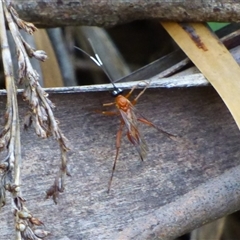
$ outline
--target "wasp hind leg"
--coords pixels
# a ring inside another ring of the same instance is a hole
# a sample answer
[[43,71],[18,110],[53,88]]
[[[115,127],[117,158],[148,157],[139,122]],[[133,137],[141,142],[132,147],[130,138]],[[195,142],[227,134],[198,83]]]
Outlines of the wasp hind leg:
[[111,186],[115,170],[118,157],[119,153],[119,151],[121,143],[122,133],[124,125],[124,123],[125,122],[121,121],[119,130],[118,130],[116,138],[116,153],[114,163],[112,169],[112,171],[108,186],[108,191],[107,191],[109,194]]
[[159,131],[160,132],[167,136],[169,138],[173,140],[177,140],[175,138],[179,137],[168,132],[158,127],[151,122],[144,118],[138,118],[138,122],[139,121],[151,127],[153,127]]

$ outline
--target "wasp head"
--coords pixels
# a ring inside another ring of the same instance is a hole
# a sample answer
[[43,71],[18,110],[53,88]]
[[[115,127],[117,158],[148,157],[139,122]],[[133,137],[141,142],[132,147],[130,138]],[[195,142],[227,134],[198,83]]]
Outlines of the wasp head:
[[114,89],[111,94],[113,97],[117,97],[117,96],[122,94],[123,92],[123,90],[119,88],[114,88]]

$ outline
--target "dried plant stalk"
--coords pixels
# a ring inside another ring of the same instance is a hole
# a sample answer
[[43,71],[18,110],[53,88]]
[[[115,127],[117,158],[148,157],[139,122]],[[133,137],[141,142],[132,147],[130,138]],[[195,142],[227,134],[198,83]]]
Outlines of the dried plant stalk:
[[[30,45],[25,42],[20,33],[18,28],[21,28],[31,34],[37,29],[31,23],[25,22],[19,18],[15,10],[10,5],[9,12],[5,5],[4,11],[11,33],[16,44],[18,58],[19,74],[18,82],[24,84],[25,88],[23,94],[24,100],[29,102],[30,107],[24,123],[25,128],[27,128],[33,124],[35,128],[37,135],[43,138],[51,136],[58,141],[61,152],[61,163],[60,170],[54,183],[47,191],[47,197],[53,197],[54,202],[57,203],[57,195],[64,190],[64,181],[65,175],[70,175],[67,170],[67,162],[66,153],[68,149],[65,138],[58,125],[58,122],[55,118],[53,112],[54,104],[48,99],[48,95],[38,83],[39,77],[38,73],[33,69],[28,57],[34,57],[39,60],[44,61],[46,60],[47,56],[45,52],[41,50],[35,50]],[[16,20],[16,23],[13,21]]]
[[[1,164],[3,172],[1,180],[1,205],[5,204],[5,191],[8,190],[12,193],[12,200],[13,208],[17,210],[21,210],[15,203],[20,202],[17,200],[21,199],[20,182],[21,147],[20,140],[20,133],[18,113],[17,95],[13,75],[12,63],[11,58],[7,37],[4,18],[2,2],[0,5],[0,22],[1,36],[2,56],[5,76],[7,95],[7,111],[5,116],[6,120],[6,124],[0,135],[1,137],[1,148],[7,147],[7,156]],[[16,239],[21,239],[21,234],[18,229],[16,232]],[[16,224],[18,221],[17,216],[16,214],[15,219]],[[14,171],[14,180],[11,179]]]
[[1,179],[0,184],[0,208],[5,205],[6,199],[6,191],[10,192],[12,196],[12,205],[15,218],[16,236],[16,240],[27,239],[40,240],[45,238],[50,233],[41,229],[35,229],[35,227],[44,224],[32,215],[25,206],[25,201],[21,195],[21,179],[20,175],[21,157],[21,149],[20,132],[18,108],[16,87],[13,75],[12,63],[5,26],[5,18],[8,25],[16,46],[19,70],[17,83],[24,84],[25,88],[23,94],[24,100],[29,103],[29,111],[25,118],[24,127],[27,128],[33,125],[38,136],[45,138],[51,136],[58,141],[61,152],[61,165],[54,184],[47,191],[47,197],[52,197],[55,203],[57,203],[57,198],[60,192],[64,191],[64,184],[65,176],[69,174],[67,170],[67,160],[66,153],[68,150],[66,143],[66,139],[62,133],[54,116],[53,112],[54,104],[48,99],[48,95],[39,84],[39,75],[32,67],[28,57],[34,57],[44,62],[47,57],[46,53],[41,50],[35,50],[23,39],[19,31],[19,27],[31,34],[37,30],[33,24],[21,20],[15,10],[10,6],[7,8],[5,1],[1,1],[0,6],[0,29],[3,63],[5,76],[7,95],[7,108],[5,116],[5,125],[3,129],[0,133],[0,150],[7,149],[7,156],[4,160],[0,162]]

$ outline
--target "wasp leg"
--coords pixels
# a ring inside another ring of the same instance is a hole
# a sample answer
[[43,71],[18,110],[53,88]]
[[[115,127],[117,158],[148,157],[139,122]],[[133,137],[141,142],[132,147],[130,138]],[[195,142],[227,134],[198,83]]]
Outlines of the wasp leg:
[[130,90],[128,94],[125,95],[126,98],[129,98],[133,91],[136,89],[137,85],[136,85],[134,86],[133,86],[131,90]]
[[158,127],[151,122],[144,118],[138,118],[138,122],[139,121],[147,125],[155,128],[156,129],[160,132],[164,134],[168,137],[172,139],[178,136],[171,134],[166,131],[165,131],[162,129]]
[[112,103],[104,103],[103,105],[104,107],[111,106],[115,104],[115,102],[110,102]]
[[100,114],[101,112],[101,114],[110,116],[119,115],[119,113],[118,112],[106,111],[99,111]]
[[114,173],[116,166],[117,159],[119,154],[120,145],[121,145],[122,132],[124,125],[123,119],[122,121],[121,119],[120,127],[117,133],[116,140],[116,153],[114,163],[112,169],[112,171],[108,186],[108,191],[107,191],[109,194],[111,186]]
[[[108,111],[100,111],[101,114],[102,112],[102,114],[111,116],[115,115],[119,115],[119,113],[118,112]],[[105,107],[111,106],[115,104],[115,102],[110,102],[112,103],[106,103],[102,105]]]
[[148,88],[149,84],[147,84],[145,88],[138,94],[136,98],[132,101],[130,102],[134,105],[136,105],[137,102],[140,97],[146,90]]

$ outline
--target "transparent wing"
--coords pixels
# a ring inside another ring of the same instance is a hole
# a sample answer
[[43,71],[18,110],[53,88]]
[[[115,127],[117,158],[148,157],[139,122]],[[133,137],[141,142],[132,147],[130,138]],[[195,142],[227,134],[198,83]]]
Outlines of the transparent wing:
[[138,120],[134,112],[132,104],[131,106],[126,112],[120,109],[119,110],[126,126],[128,131],[127,134],[129,141],[134,145],[140,156],[141,160],[144,160],[146,157],[148,150],[147,144],[146,143],[144,139],[141,135],[138,129],[137,122],[138,124]]

